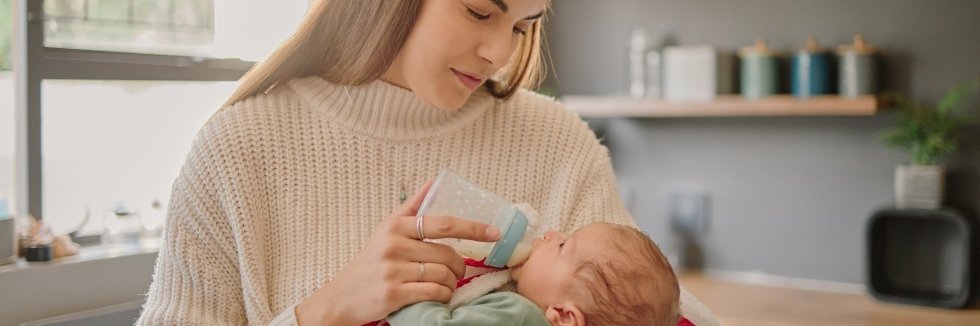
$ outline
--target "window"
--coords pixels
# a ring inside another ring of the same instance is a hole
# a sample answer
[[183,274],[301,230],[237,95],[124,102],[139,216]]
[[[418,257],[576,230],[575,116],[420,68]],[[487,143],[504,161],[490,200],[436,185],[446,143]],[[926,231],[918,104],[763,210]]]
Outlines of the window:
[[[0,70],[0,200],[6,200],[9,208],[13,205],[14,181],[14,160],[13,158],[15,145],[14,140],[15,131],[14,128],[14,83],[12,72],[5,70]],[[0,211],[0,217],[8,212]]]
[[46,0],[45,5],[44,33],[46,46],[51,47],[156,54],[169,54],[208,57],[240,58],[253,61],[262,59],[295,29],[307,7],[307,0],[272,1],[262,0]]
[[214,25],[214,0],[172,0],[150,1],[128,0],[46,0],[45,5],[44,29],[46,46],[53,47],[138,52],[179,54],[193,54],[195,48],[212,44]]
[[[6,200],[8,205],[12,205],[14,189],[14,162],[13,158],[14,152],[15,119],[14,112],[14,79],[11,71],[12,22],[9,18],[12,14],[12,0],[0,0],[0,201]],[[0,217],[7,212],[0,211]]]
[[90,217],[79,234],[93,234],[102,232],[102,217],[120,205],[145,217],[163,212],[153,207],[153,201],[168,204],[172,184],[183,163],[197,131],[224,101],[234,88],[235,82],[156,82],[124,81],[45,81],[42,88],[43,172],[44,220],[58,233],[72,232],[81,225],[87,213]]
[[[162,214],[169,199],[171,188],[198,129],[233,91],[236,81],[254,62],[265,57],[296,28],[311,0],[38,0],[24,1],[26,7],[11,8],[22,0],[0,0],[0,170],[0,197],[6,191],[25,200],[27,206],[17,208],[40,215],[57,234],[76,230],[88,218],[80,234],[97,234],[103,230],[102,217],[120,205],[143,216]],[[26,166],[13,172],[15,159],[15,125],[28,131],[24,139],[27,145]],[[28,60],[23,75],[15,76],[7,71],[12,53],[23,53]],[[16,49],[11,46],[12,23],[22,26],[17,35],[23,35],[28,46]],[[27,76],[24,91],[14,89],[17,78]],[[16,103],[13,99],[22,94],[41,94]],[[19,121],[19,112],[28,118]],[[28,24],[40,18],[41,24]],[[18,188],[19,180],[27,180]]]

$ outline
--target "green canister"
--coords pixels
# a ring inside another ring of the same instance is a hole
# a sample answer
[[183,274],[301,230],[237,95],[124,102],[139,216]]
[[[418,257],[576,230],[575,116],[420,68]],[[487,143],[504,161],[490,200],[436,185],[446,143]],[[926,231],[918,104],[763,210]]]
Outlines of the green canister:
[[778,90],[778,57],[777,53],[767,48],[763,39],[757,38],[754,46],[742,48],[739,52],[741,60],[741,74],[740,78],[741,86],[741,95],[748,99],[757,99],[768,96],[775,95]]
[[841,96],[848,98],[855,98],[861,95],[872,94],[876,92],[878,84],[877,77],[877,65],[876,61],[877,49],[867,44],[861,34],[855,34],[853,44],[849,44],[840,46],[837,51],[839,62],[839,92]]

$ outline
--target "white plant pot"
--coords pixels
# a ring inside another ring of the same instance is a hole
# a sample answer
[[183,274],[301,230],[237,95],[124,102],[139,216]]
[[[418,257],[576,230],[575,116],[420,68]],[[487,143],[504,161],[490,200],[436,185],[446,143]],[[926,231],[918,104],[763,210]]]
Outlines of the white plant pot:
[[895,173],[895,195],[896,205],[900,208],[919,208],[932,209],[941,207],[943,199],[944,180],[945,172],[943,167],[939,165],[903,165],[896,166]]

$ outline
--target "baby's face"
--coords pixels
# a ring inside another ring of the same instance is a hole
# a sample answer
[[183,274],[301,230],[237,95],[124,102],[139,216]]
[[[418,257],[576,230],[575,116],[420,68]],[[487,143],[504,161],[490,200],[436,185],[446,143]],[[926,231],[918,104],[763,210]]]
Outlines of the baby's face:
[[595,261],[604,256],[614,254],[611,242],[615,240],[614,225],[598,222],[591,223],[576,230],[570,236],[556,231],[548,231],[543,238],[536,239],[532,246],[531,252],[527,261],[523,264],[515,267],[512,271],[512,277],[517,283],[518,292],[543,308],[558,303],[562,300],[563,292],[574,280],[573,272],[585,261]]

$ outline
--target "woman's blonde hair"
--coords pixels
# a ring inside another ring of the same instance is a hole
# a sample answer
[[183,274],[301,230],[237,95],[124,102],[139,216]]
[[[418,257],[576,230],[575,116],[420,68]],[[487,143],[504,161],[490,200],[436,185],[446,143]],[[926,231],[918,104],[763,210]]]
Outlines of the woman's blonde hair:
[[[240,79],[240,84],[224,105],[229,106],[249,97],[268,92],[291,79],[314,75],[321,76],[331,83],[343,85],[362,85],[378,79],[389,68],[408,37],[421,8],[423,0],[316,0],[297,30],[265,60],[254,67]],[[534,22],[505,67],[484,86],[496,98],[508,98],[521,87],[530,88],[536,87],[543,78],[544,64],[541,58],[542,18]]]

